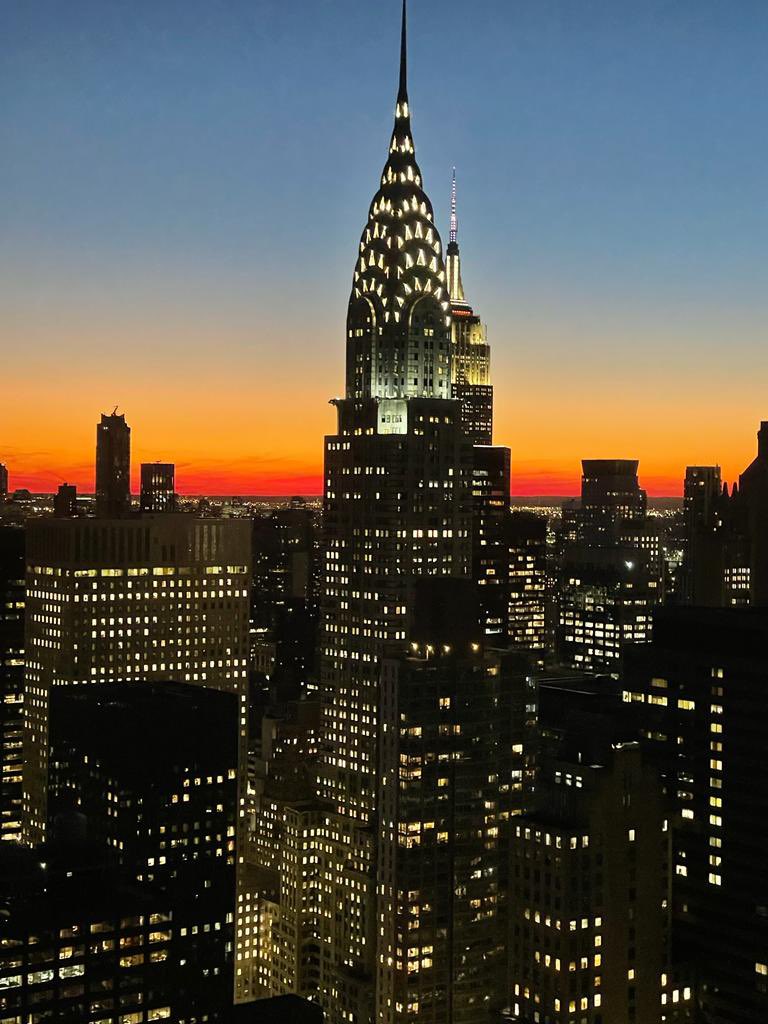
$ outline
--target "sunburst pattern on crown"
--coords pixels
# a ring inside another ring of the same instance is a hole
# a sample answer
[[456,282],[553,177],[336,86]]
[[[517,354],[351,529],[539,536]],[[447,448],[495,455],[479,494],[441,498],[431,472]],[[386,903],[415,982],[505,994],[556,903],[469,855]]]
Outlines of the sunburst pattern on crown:
[[446,343],[450,326],[450,305],[443,251],[430,200],[423,189],[421,171],[416,161],[407,89],[407,45],[406,10],[403,4],[399,89],[388,158],[361,237],[348,310],[347,394],[351,397],[450,397],[450,347]]
[[355,298],[366,297],[372,302],[381,321],[399,323],[407,313],[409,306],[424,293],[432,293],[447,315],[449,309],[441,238],[435,225],[432,205],[422,186],[422,177],[415,155],[407,95],[398,99],[388,159],[381,177],[381,186],[370,206],[368,221],[361,237],[358,260],[354,275],[353,294]]

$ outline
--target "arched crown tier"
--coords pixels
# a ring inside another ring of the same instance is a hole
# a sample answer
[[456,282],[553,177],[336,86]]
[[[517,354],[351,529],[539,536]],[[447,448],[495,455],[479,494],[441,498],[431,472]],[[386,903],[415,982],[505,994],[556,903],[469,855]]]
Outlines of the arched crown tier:
[[[423,187],[421,170],[416,160],[407,87],[406,11],[404,3],[400,68],[400,82],[388,158],[381,175],[380,186],[370,205],[368,219],[360,240],[347,317],[348,339],[355,350],[357,384],[352,391],[368,390],[360,374],[367,359],[369,340],[381,351],[382,343],[373,338],[406,338],[423,318],[427,305],[430,312],[430,339],[446,338],[450,325],[450,300],[441,238],[435,225],[432,205]],[[398,375],[405,380],[414,377],[393,367],[387,375],[393,380]],[[417,303],[422,311],[418,317],[411,316]],[[415,385],[402,384],[406,391]],[[420,381],[417,393],[424,393]],[[430,379],[443,376],[436,372]]]

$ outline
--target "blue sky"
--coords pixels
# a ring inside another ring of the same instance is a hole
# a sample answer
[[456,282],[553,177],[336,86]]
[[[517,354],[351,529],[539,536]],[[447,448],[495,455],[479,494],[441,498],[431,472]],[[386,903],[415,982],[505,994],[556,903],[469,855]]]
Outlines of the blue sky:
[[[129,405],[141,365],[195,367],[181,382],[191,396],[213,346],[234,377],[273,370],[277,389],[290,387],[286,358],[303,370],[321,405],[342,379],[344,312],[359,233],[386,154],[397,75],[398,0],[52,2],[4,0],[0,16],[0,323],[14,380],[34,380],[49,367],[100,389],[118,373]],[[711,405],[725,389],[743,414],[722,443],[729,453],[739,437],[748,452],[765,385],[768,140],[768,4],[758,2],[581,0],[410,0],[410,89],[418,157],[445,236],[451,167],[457,165],[465,286],[489,325],[495,360],[501,438],[527,458],[573,459],[573,452],[525,445],[541,424],[589,418],[604,391],[622,385],[633,395],[626,425],[644,457],[642,403],[668,417],[675,393],[684,395],[691,443],[712,427]],[[2,424],[0,432],[27,437],[14,417]],[[716,460],[718,436],[706,442]]]

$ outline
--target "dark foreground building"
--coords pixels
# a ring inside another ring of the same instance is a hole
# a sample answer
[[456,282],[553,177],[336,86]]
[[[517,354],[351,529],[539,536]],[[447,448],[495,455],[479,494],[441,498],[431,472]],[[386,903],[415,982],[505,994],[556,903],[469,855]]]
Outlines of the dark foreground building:
[[697,966],[699,1000],[705,1024],[751,1024],[768,1019],[768,748],[765,738],[768,721],[768,688],[766,684],[766,653],[768,649],[768,609],[697,609],[663,609],[656,614],[653,645],[634,650],[627,660],[623,697],[639,714],[648,752],[662,771],[672,811],[673,929],[677,956]]
[[11,844],[0,844],[0,1019],[4,1022],[48,1022],[58,1024],[120,1024],[159,1020],[179,1020],[172,1008],[176,993],[173,948],[176,935],[168,900],[153,887],[131,884],[114,865],[106,865],[101,851],[83,845],[51,844],[34,851]]
[[665,914],[668,842],[661,785],[633,737],[634,723],[623,713],[615,681],[576,678],[542,681],[538,688],[539,738],[537,777],[530,808],[512,823],[509,954],[510,1020],[548,1024],[646,1024],[689,1019],[681,1013],[691,1002],[691,988],[676,988],[667,966]]
[[24,617],[25,595],[24,562],[24,530],[18,526],[0,525],[0,840],[20,841],[22,825],[23,714],[24,669]]
[[83,688],[56,688],[51,707],[50,833],[56,835],[75,815],[73,825],[134,883],[159,894],[170,909],[175,927],[172,961],[176,990],[171,1001],[175,1020],[218,1019],[231,1001],[233,965],[238,736],[236,695],[179,683],[96,684]]

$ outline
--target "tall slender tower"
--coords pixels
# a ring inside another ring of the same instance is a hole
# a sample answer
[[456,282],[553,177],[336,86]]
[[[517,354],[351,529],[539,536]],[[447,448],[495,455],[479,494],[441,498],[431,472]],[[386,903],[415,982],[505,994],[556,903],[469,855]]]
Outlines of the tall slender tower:
[[[500,811],[493,795],[465,803],[472,784],[459,767],[473,764],[477,792],[496,772],[470,750],[470,736],[495,737],[490,685],[485,685],[472,579],[472,439],[462,425],[461,404],[452,397],[452,306],[441,242],[415,153],[407,84],[406,6],[403,2],[399,89],[389,153],[360,241],[347,313],[347,397],[335,401],[339,429],[325,443],[325,572],[321,638],[322,652],[323,737],[317,796],[329,810],[319,861],[322,879],[318,952],[320,993],[330,1021],[475,1020],[488,1010],[475,968],[498,962],[499,948],[493,940],[498,877],[492,869],[497,829],[487,824]],[[467,927],[460,955],[452,943],[461,895],[471,888],[470,859],[488,856],[488,893],[473,895],[491,916],[480,924],[467,901]],[[484,756],[491,761],[505,745],[492,738]],[[454,763],[450,773],[425,768],[426,763]],[[494,689],[499,722],[504,718],[504,702]],[[472,927],[483,929],[483,935],[469,938]]]
[[455,167],[452,178],[451,199],[450,239],[446,254],[446,264],[451,314],[452,364],[452,395],[461,402],[462,423],[466,434],[478,445],[492,445],[493,421],[493,392],[490,373],[490,353],[485,326],[466,299],[461,274],[461,259],[458,239],[457,194]]
[[97,426],[96,471],[96,514],[101,517],[118,515],[130,510],[130,426],[126,423],[124,414],[118,415],[116,410],[110,415],[102,414],[100,422]]
[[[306,729],[297,745],[319,753],[311,786],[269,740],[261,749],[266,764],[254,786],[253,889],[238,905],[246,919],[236,967],[239,1000],[294,991],[323,1005],[329,1024],[395,1024],[416,1019],[427,1024],[482,1024],[503,992],[506,879],[504,836],[512,815],[520,810],[524,675],[507,671],[501,657],[484,651],[472,567],[474,438],[463,426],[461,403],[452,397],[453,307],[440,238],[415,154],[407,85],[406,7],[404,1],[398,91],[389,154],[360,239],[348,308],[346,396],[335,400],[339,429],[325,440],[324,551],[320,636],[322,713],[319,744]],[[487,508],[495,507],[493,488],[481,488]]]
[[382,644],[406,641],[411,627],[413,582],[422,576],[470,576],[469,543],[471,448],[462,434],[458,404],[450,400],[450,310],[441,242],[415,157],[407,90],[406,12],[404,2],[399,89],[389,156],[361,238],[347,318],[347,395],[337,401],[338,433],[326,439],[325,470],[326,575],[323,610],[323,675],[329,703],[328,731],[338,752],[327,758],[322,783],[322,793],[350,818],[366,823],[374,810],[377,685]]

